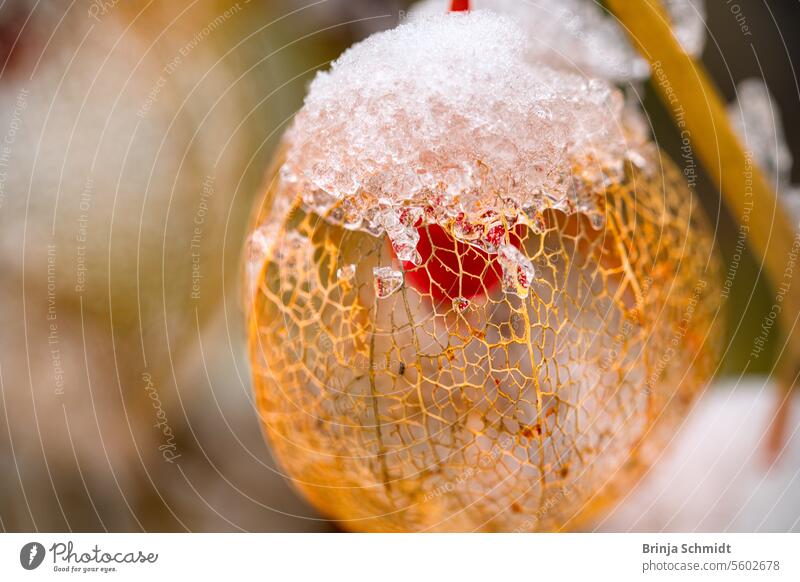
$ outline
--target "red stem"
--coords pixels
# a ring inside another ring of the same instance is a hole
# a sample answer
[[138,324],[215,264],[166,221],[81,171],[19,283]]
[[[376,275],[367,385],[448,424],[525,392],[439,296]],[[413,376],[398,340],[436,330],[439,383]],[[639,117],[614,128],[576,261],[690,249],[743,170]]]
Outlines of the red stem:
[[469,0],[451,0],[450,9],[451,12],[461,12],[470,10],[470,4]]

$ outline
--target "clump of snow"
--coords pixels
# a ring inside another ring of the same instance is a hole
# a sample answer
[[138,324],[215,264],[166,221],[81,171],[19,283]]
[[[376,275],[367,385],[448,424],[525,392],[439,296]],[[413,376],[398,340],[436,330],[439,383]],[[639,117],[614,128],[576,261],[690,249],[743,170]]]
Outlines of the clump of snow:
[[390,235],[397,249],[412,258],[416,241],[411,231],[421,218],[429,222],[480,224],[486,219],[515,221],[537,209],[552,207],[591,211],[597,195],[610,181],[620,180],[629,148],[623,116],[623,95],[604,81],[590,79],[528,62],[526,33],[509,18],[488,12],[476,11],[415,19],[395,29],[375,35],[347,50],[329,69],[316,77],[287,137],[287,157],[281,172],[284,182],[302,196],[310,210],[347,226]]
[[[489,10],[508,15],[521,25],[529,41],[528,58],[533,63],[549,63],[554,66],[575,70],[587,75],[620,82],[645,79],[649,76],[649,67],[631,44],[624,30],[615,18],[605,13],[595,0],[472,0],[472,8],[479,10]],[[703,0],[665,0],[664,4],[671,21],[675,36],[689,54],[698,55],[702,50],[705,38],[705,6]],[[447,10],[450,0],[422,0],[412,10],[412,17],[439,14]]]
[[700,56],[705,45],[706,21],[705,0],[662,0],[671,22],[673,33],[685,51],[694,56]]
[[736,132],[759,166],[778,191],[796,229],[800,231],[800,185],[790,183],[793,158],[786,142],[784,129],[778,104],[761,78],[748,78],[737,84],[736,99],[728,108],[728,116]]
[[512,245],[502,245],[498,251],[498,260],[503,270],[503,283],[504,291],[508,293],[512,293],[524,298],[528,296],[530,287],[533,281],[535,273],[534,268],[529,258]]

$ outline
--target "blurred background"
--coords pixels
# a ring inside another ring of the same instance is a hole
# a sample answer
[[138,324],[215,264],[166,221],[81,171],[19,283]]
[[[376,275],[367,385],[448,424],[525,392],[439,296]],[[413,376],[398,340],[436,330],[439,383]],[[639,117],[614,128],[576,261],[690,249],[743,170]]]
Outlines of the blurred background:
[[[295,494],[263,442],[251,393],[240,300],[240,258],[250,216],[270,156],[302,100],[308,82],[352,43],[402,22],[412,3],[398,0],[196,0],[189,2],[102,0],[5,0],[0,5],[0,383],[0,526],[3,531],[336,531]],[[696,190],[711,220],[717,224],[717,244],[727,266],[739,265],[727,301],[729,335],[723,366],[713,384],[655,469],[597,528],[605,530],[800,530],[800,412],[794,409],[787,446],[775,466],[769,469],[760,440],[778,396],[770,379],[777,333],[770,334],[766,351],[757,359],[747,357],[774,295],[749,252],[740,247],[737,224],[719,204],[718,193],[702,174]],[[767,83],[775,115],[782,119],[788,154],[800,158],[800,95],[794,62],[800,60],[800,3],[795,1],[707,0],[702,60],[731,104],[742,81],[754,77]],[[674,157],[680,156],[680,138],[648,80],[629,86],[640,94],[657,142]],[[800,165],[783,159],[779,189],[800,183]]]

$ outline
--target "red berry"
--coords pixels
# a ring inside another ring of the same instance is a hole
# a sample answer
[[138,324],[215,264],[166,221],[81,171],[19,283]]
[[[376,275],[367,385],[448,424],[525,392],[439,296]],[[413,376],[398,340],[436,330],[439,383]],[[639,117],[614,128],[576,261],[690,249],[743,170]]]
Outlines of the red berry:
[[[417,229],[420,235],[417,249],[422,261],[418,266],[410,262],[403,262],[406,283],[421,293],[431,295],[435,301],[450,300],[460,297],[469,299],[487,294],[498,285],[502,277],[502,269],[495,254],[491,254],[472,245],[457,240],[437,223]],[[510,241],[517,247],[521,247],[521,234],[519,228],[511,232]]]

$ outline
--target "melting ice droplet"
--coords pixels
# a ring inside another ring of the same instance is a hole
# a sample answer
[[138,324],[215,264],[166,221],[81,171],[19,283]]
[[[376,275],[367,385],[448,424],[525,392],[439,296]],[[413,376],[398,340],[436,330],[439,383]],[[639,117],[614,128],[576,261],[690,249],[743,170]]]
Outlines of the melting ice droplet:
[[373,269],[375,291],[378,298],[385,298],[390,296],[399,290],[403,284],[403,273],[390,267],[378,267]]
[[735,129],[746,146],[752,153],[761,168],[778,188],[783,188],[788,184],[792,162],[792,156],[786,143],[784,130],[776,100],[762,80],[750,78],[737,84],[737,101],[728,107],[728,115]]
[[498,250],[498,259],[503,271],[503,287],[505,292],[515,294],[523,298],[527,298],[534,276],[534,268],[530,260],[514,246],[506,244],[500,246]]
[[421,262],[421,258],[416,248],[420,235],[415,226],[422,215],[422,210],[418,208],[410,208],[396,209],[390,208],[376,212],[372,225],[377,233],[385,232],[389,238],[396,256],[399,260],[412,263],[417,265]]
[[246,243],[247,262],[246,263],[247,283],[251,297],[255,290],[257,283],[258,277],[266,259],[269,248],[269,241],[266,230],[263,226],[258,228],[251,234]]
[[463,313],[468,309],[470,305],[470,301],[463,297],[457,297],[452,300],[452,305],[454,310],[458,313]]

